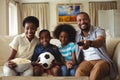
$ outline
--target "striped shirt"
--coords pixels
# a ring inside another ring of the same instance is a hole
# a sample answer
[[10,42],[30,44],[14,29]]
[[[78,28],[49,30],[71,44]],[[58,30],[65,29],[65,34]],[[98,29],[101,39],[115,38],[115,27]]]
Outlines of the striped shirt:
[[72,61],[72,52],[75,52],[75,43],[71,42],[69,43],[64,47],[63,48],[61,44],[59,47],[59,50],[64,58],[66,62],[67,61]]

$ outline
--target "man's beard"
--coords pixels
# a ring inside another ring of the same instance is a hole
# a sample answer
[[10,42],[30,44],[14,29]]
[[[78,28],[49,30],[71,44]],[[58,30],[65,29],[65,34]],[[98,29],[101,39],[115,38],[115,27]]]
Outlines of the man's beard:
[[84,29],[80,28],[82,31],[89,31],[89,27],[88,27]]
[[[79,25],[81,30],[84,31],[89,31],[90,27],[90,25],[86,23],[85,23],[81,25]],[[80,26],[85,25],[86,27],[87,28],[83,28]]]

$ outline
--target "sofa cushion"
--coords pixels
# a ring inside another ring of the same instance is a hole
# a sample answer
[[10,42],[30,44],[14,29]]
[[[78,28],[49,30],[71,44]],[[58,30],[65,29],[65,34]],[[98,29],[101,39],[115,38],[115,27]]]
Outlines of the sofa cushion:
[[3,76],[3,66],[0,66],[0,76]]
[[52,39],[51,38],[50,43],[54,45],[58,46],[62,43],[57,39]]
[[108,37],[106,39],[106,45],[108,53],[108,54],[110,57],[111,59],[113,57],[114,53],[116,47],[120,41],[120,38],[116,38]]
[[0,60],[1,58],[0,62],[0,66],[4,65],[4,64],[7,60],[9,56],[10,52],[10,49],[9,44],[12,40],[14,36],[7,36],[3,35],[5,36],[0,36]]

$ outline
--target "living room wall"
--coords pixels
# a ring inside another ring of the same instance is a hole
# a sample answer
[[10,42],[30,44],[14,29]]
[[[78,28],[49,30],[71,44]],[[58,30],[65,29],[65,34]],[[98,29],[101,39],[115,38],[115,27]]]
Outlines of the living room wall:
[[[74,4],[75,3],[81,3],[83,7],[83,11],[90,13],[89,12],[89,2],[92,1],[118,1],[116,0],[28,0],[30,1],[26,0],[22,0],[24,4],[25,3],[30,3],[43,2],[48,2],[50,6],[50,15],[49,13],[50,17],[50,21],[49,30],[52,32],[57,24],[58,24],[57,21],[57,15],[56,11],[57,9],[56,8],[58,4],[69,4],[70,2]],[[77,24],[71,24],[76,28],[74,29],[78,30]]]
[[[71,1],[71,3],[81,3],[83,7],[83,11],[85,11],[89,13],[89,1],[118,1],[118,8],[120,11],[120,1],[119,0],[20,0],[24,3],[35,3],[48,2],[50,6],[50,15],[49,13],[50,17],[50,21],[49,30],[52,32],[57,24],[57,20],[56,9],[57,4],[66,4],[70,2]],[[9,0],[0,0],[0,14],[1,24],[0,29],[1,27],[0,31],[0,35],[8,35],[8,13],[7,15],[8,11],[6,7],[7,7],[6,3],[7,4]],[[71,24],[75,26],[76,30],[78,29],[77,24]]]
[[[88,7],[89,0],[28,0],[30,1],[26,0],[22,0],[24,4],[25,3],[30,3],[43,2],[48,2],[50,7],[50,12],[49,17],[50,15],[50,21],[49,30],[52,32],[57,24],[58,24],[57,21],[57,14],[56,10],[58,10],[56,8],[58,4],[68,4],[72,3],[73,4],[78,3],[76,4],[81,3],[83,7],[83,9],[82,7],[83,11],[85,11],[89,13],[89,5]],[[75,29],[78,29],[77,24],[71,24],[75,26]]]
[[[69,0],[56,0],[56,2],[50,2],[50,29],[52,32],[57,24],[57,17],[56,8],[58,4],[67,4],[68,3],[69,5]],[[81,3],[83,7],[83,11],[85,11],[89,13],[89,11],[88,2],[90,1],[86,0],[75,0],[72,2],[70,3]],[[71,24],[74,25],[75,29],[78,29],[77,24]],[[65,1],[66,1],[66,2],[65,3]]]
[[8,12],[7,7],[6,3],[7,5],[7,0],[0,0],[0,29],[1,27],[0,31],[0,35],[7,35],[8,33],[8,26],[7,28],[8,24],[6,24],[8,21],[7,16],[8,18],[7,14]]

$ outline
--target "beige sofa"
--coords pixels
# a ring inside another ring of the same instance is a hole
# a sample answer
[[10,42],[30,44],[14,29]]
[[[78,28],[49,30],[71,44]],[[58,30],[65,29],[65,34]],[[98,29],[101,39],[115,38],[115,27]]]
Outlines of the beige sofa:
[[[113,61],[114,61],[118,68],[119,74],[120,72],[120,38],[115,38],[115,39],[111,37],[108,35],[107,36],[106,43],[109,55]],[[2,68],[4,64],[7,60],[9,55],[10,55],[10,51],[9,44],[12,40],[14,37],[15,36],[0,36],[0,74],[1,78],[0,79],[2,79],[3,73]],[[56,41],[52,40],[54,41],[51,41],[51,43],[55,42],[56,45]],[[107,78],[103,79],[106,80],[110,80]],[[118,76],[117,80],[119,80],[120,79]],[[7,80],[6,77],[5,79]],[[80,79],[83,80],[85,79]],[[52,80],[51,78],[50,80]],[[54,78],[53,80],[55,80]]]

